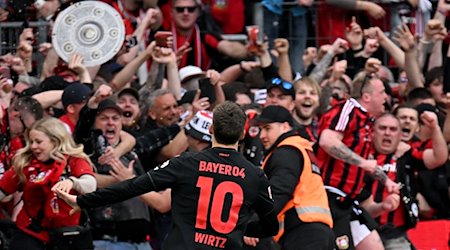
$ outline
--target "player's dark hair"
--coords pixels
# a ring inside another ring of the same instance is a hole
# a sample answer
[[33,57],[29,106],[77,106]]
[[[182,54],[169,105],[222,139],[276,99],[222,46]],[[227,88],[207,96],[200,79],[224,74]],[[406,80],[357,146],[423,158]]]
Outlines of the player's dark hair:
[[443,75],[443,68],[441,67],[435,67],[426,72],[425,77],[424,87],[427,88],[430,86],[433,81],[437,79],[441,79],[442,81]]
[[235,144],[240,138],[243,132],[246,120],[246,116],[243,110],[236,104],[230,101],[226,101],[215,108],[213,112],[213,119],[214,137],[217,142],[222,144],[229,145]]
[[407,109],[416,110],[414,105],[412,103],[406,102],[404,103],[403,103],[399,105],[393,110],[393,113],[396,117],[397,116],[400,109],[405,108]]
[[414,89],[410,91],[407,97],[407,101],[411,103],[415,103],[421,100],[430,99],[434,98],[433,97],[430,91],[425,88],[414,88]]

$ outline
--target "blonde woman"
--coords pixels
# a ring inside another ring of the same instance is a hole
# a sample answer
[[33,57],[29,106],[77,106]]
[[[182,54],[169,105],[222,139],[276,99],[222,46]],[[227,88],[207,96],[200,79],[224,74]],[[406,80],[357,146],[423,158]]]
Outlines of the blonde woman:
[[41,119],[33,124],[26,134],[26,146],[19,150],[13,159],[13,167],[8,170],[0,181],[0,199],[17,191],[22,191],[24,204],[17,217],[16,224],[19,230],[11,240],[9,249],[53,249],[52,242],[49,236],[49,232],[55,229],[71,226],[79,225],[80,213],[69,215],[70,207],[50,190],[54,186],[75,194],[87,193],[96,190],[96,185],[92,165],[88,157],[83,151],[83,147],[76,145],[62,122],[55,118],[50,117]]

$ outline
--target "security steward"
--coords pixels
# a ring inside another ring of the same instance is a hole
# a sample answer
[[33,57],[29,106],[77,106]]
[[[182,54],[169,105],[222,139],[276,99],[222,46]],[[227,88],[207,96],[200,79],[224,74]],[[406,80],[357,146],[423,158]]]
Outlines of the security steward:
[[253,121],[260,129],[260,137],[265,150],[265,157],[262,167],[269,180],[273,195],[275,211],[279,222],[279,232],[274,238],[284,250],[295,249],[334,249],[334,235],[332,229],[333,223],[326,192],[321,177],[320,171],[316,165],[310,142],[298,135],[292,127],[293,119],[288,110],[281,106],[273,105],[263,109],[261,114]]

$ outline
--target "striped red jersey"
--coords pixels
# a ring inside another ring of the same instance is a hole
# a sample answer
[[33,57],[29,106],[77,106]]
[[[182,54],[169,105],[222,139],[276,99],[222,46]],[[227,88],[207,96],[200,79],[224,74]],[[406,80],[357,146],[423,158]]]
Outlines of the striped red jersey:
[[[350,149],[363,158],[367,158],[372,148],[372,132],[374,119],[368,113],[354,98],[341,102],[337,105],[333,106],[329,111],[322,116],[319,125],[319,138],[322,131],[326,129],[330,129],[339,132],[343,134],[342,142]],[[317,158],[318,164],[322,171],[322,175],[325,185],[337,188],[354,198],[359,194],[363,187],[364,179],[364,170],[358,166],[349,164],[331,157],[326,151],[319,147],[317,153]]]
[[426,149],[432,149],[432,140],[430,139],[428,139],[424,141],[422,141],[416,137],[414,137],[409,143],[411,147],[414,158],[418,159],[423,160],[423,154]]
[[[397,228],[405,225],[405,206],[403,202],[400,202],[399,207],[395,210],[388,213],[384,213],[375,219],[381,225],[385,225],[390,224]],[[379,167],[381,167],[388,177],[392,180],[397,182],[397,166],[397,160],[393,153],[389,155],[379,153],[375,153],[374,157],[377,161]],[[366,180],[366,184],[365,188],[370,191],[373,196],[374,202],[381,203],[389,194],[384,185],[377,180],[373,180],[373,178],[369,177]]]

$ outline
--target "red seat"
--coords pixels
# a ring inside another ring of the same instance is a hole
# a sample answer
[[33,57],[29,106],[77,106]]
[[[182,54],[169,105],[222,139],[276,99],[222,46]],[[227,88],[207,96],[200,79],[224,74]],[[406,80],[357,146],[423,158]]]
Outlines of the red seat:
[[417,250],[445,250],[449,249],[450,227],[450,220],[435,220],[433,221],[422,221],[417,224],[416,227],[408,231],[408,235],[410,239],[413,243]]

